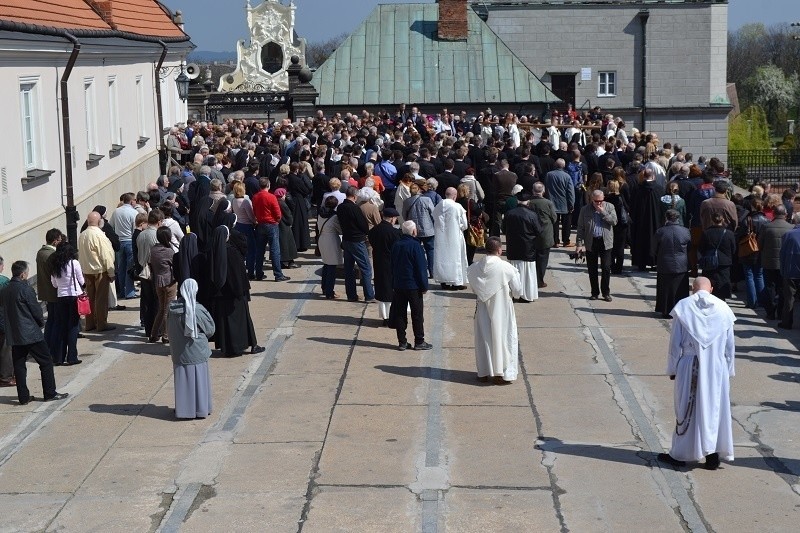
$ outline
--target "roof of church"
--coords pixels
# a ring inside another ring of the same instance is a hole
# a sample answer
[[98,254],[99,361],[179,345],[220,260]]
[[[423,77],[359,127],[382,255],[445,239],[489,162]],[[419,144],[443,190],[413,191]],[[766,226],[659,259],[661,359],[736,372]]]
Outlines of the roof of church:
[[103,1],[83,0],[3,0],[0,4],[0,20],[44,27],[78,30],[117,30],[147,36],[166,38],[175,38],[188,37],[172,20],[160,3],[155,0],[107,0]]
[[397,5],[379,5],[316,71],[312,82],[319,93],[317,104],[343,106],[390,105],[401,103],[420,104],[493,103],[543,103],[560,101],[472,10],[468,9],[469,31],[467,41],[442,41],[437,38],[438,4],[401,4]]

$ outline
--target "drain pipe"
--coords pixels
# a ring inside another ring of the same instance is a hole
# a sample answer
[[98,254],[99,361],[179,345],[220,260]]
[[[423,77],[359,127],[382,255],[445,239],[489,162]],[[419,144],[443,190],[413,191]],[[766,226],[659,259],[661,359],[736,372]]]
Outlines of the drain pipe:
[[73,49],[60,80],[61,90],[61,114],[64,144],[63,151],[64,151],[66,204],[65,208],[67,236],[70,243],[77,248],[78,226],[79,215],[74,200],[73,167],[73,158],[71,140],[68,82],[74,66],[81,49],[81,45],[77,38],[66,31],[63,36],[72,43]]
[[[155,85],[156,101],[158,125],[159,145],[159,149],[162,160],[166,155],[166,144],[164,138],[164,128],[163,119],[162,98],[160,76],[160,72],[168,52],[168,47],[162,40],[155,41],[162,47],[162,52],[158,62],[155,68]],[[166,174],[163,168],[162,173]]]
[[642,33],[642,40],[641,81],[641,129],[643,132],[646,128],[647,110],[647,24],[650,14],[648,9],[638,11],[638,16],[641,23]]

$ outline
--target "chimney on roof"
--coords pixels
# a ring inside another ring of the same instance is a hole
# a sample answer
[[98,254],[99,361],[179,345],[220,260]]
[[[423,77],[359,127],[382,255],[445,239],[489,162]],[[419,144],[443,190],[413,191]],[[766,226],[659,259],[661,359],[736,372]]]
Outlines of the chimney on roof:
[[453,41],[467,40],[469,27],[467,13],[468,5],[468,0],[438,0],[439,8],[438,31],[438,37],[440,40]]
[[89,0],[90,6],[94,8],[95,12],[107,23],[113,28],[117,28],[114,23],[112,0],[99,1],[101,0]]

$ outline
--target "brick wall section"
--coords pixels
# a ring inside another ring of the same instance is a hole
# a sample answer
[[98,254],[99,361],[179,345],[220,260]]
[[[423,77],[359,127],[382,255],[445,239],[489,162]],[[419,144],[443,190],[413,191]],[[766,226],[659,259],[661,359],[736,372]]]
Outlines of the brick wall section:
[[442,40],[452,41],[467,40],[468,34],[467,0],[439,0],[438,38]]
[[105,1],[91,0],[89,2],[97,12],[112,28],[116,28],[113,18],[113,11],[112,2],[108,0]]

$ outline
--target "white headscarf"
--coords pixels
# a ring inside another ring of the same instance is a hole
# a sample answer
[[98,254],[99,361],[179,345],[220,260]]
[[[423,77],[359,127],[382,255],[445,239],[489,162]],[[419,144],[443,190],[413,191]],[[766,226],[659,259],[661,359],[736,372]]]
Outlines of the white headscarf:
[[186,337],[199,338],[201,333],[197,325],[196,314],[196,295],[198,291],[198,286],[196,281],[192,278],[188,278],[181,284],[180,295],[184,302],[184,334]]

